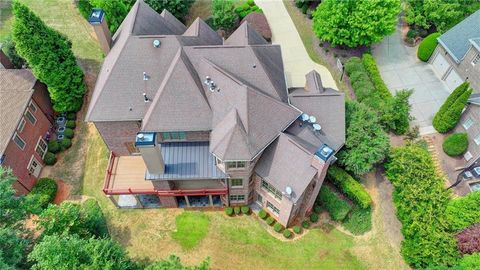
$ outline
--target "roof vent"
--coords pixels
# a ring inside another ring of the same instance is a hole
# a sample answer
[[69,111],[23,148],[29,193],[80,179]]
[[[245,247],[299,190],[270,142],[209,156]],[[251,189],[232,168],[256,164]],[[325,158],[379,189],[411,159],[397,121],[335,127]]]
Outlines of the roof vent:
[[312,126],[315,132],[316,131],[320,131],[321,129],[321,125],[320,125],[316,123],[312,125]]
[[255,68],[256,68],[256,64],[254,63],[252,67]]
[[310,116],[307,114],[303,113],[300,117],[303,122],[305,122],[309,120]]
[[159,48],[161,44],[160,40],[156,39],[154,40],[153,41],[153,45],[155,48]]
[[292,188],[290,186],[286,186],[286,187],[285,191],[288,196],[290,196],[292,193]]
[[146,103],[150,101],[151,100],[147,97],[146,93],[143,93],[144,101]]
[[308,120],[309,123],[314,124],[316,121],[316,117],[312,116],[310,116]]
[[[211,92],[214,92],[217,88],[217,86],[209,76],[204,77],[206,78],[204,82],[205,85],[208,86],[208,87]],[[219,91],[220,91],[220,89],[216,90]]]
[[136,135],[138,136],[137,137],[138,141],[143,141],[144,139],[144,134],[140,133]]
[[146,74],[148,73],[144,72],[143,73],[143,80],[145,81],[149,80],[150,76]]

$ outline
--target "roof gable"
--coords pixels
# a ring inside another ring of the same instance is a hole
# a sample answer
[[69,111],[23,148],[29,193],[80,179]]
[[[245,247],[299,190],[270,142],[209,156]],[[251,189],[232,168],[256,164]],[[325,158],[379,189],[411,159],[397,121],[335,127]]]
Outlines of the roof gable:
[[188,28],[183,34],[183,36],[195,36],[200,38],[206,41],[208,41],[207,44],[222,44],[222,38],[212,29],[203,20],[199,18],[197,18]]
[[226,45],[240,45],[244,46],[249,45],[260,45],[267,44],[267,41],[246,21],[240,25],[228,38],[224,43]]

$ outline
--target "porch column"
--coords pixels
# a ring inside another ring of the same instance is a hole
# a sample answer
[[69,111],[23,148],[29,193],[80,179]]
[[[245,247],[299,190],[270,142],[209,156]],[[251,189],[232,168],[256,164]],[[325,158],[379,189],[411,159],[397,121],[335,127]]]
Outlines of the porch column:
[[135,198],[138,204],[143,208],[144,208],[144,205],[143,205],[138,197],[138,195],[133,195]]
[[213,202],[212,195],[209,195],[209,200],[210,206],[213,206]]
[[115,199],[114,199],[112,195],[107,195],[107,196],[110,200],[115,206],[116,208],[120,208],[117,203]]
[[184,195],[184,196],[186,203],[187,207],[191,207],[190,206],[189,200],[187,195]]

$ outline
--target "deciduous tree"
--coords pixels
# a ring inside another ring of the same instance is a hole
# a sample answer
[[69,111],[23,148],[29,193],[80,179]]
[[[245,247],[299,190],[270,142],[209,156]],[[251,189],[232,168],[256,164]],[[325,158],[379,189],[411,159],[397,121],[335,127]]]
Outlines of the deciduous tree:
[[227,31],[232,30],[238,21],[238,16],[235,11],[235,7],[232,0],[212,0],[212,16],[214,25],[217,29],[221,28]]

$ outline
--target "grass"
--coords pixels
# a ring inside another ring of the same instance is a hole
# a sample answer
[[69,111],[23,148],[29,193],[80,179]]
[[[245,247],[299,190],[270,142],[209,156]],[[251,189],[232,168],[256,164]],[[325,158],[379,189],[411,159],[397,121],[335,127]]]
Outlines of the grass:
[[11,27],[12,19],[13,19],[12,14],[11,1],[9,0],[1,0],[0,3],[0,43],[4,40],[9,36]]
[[372,211],[370,208],[362,209],[358,207],[354,207],[344,222],[343,227],[355,235],[361,235],[371,230],[372,228]]
[[182,246],[184,249],[188,250],[193,248],[197,246],[201,240],[205,237],[208,231],[209,225],[209,218],[204,213],[200,212],[184,212],[176,217],[176,230],[172,234],[172,239]]

